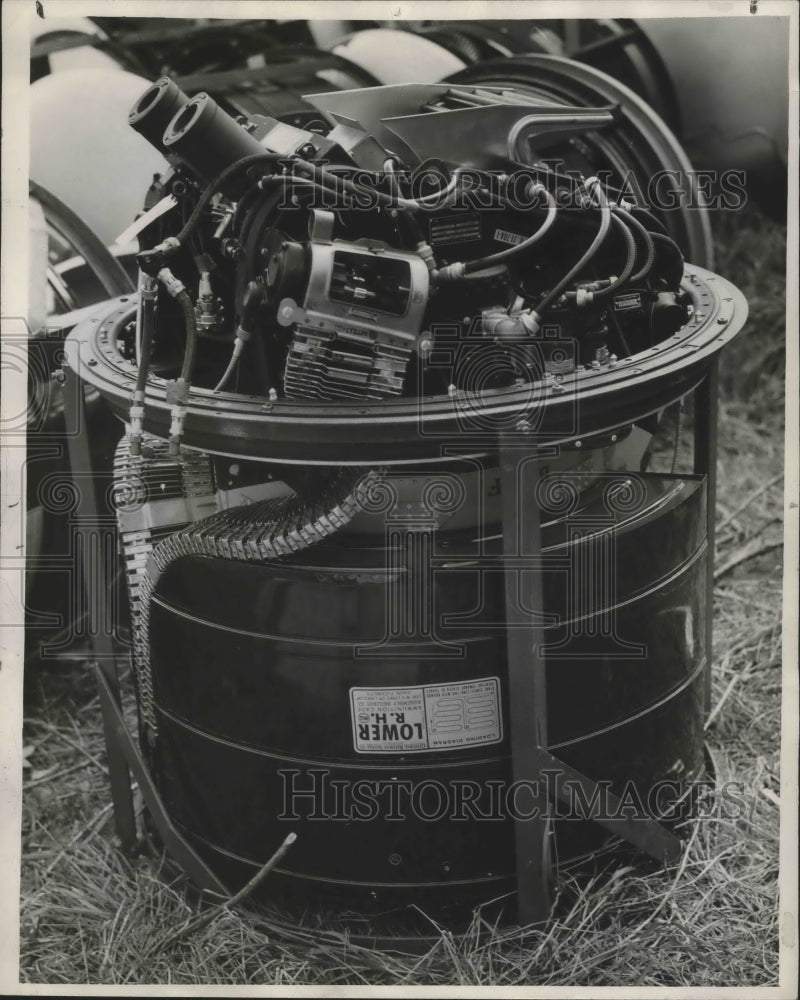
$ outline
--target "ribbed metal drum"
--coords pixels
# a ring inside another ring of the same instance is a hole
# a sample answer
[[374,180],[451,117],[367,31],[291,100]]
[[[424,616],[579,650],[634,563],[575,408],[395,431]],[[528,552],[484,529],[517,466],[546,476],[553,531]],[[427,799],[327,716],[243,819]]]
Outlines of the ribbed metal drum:
[[[164,570],[153,593],[150,615],[150,665],[156,733],[149,740],[149,767],[173,822],[228,886],[243,885],[292,829],[299,835],[295,846],[268,882],[268,896],[316,895],[425,905],[441,897],[487,899],[515,886],[514,815],[530,809],[529,790],[512,785],[503,558],[499,525],[427,528],[423,521],[386,516],[384,533],[350,531],[280,561],[247,563],[197,556],[180,556]],[[562,760],[624,797],[634,795],[656,816],[701,771],[705,646],[706,502],[704,477],[614,473],[591,477],[565,501],[560,493],[524,498],[541,509],[549,746]],[[596,824],[564,815],[553,827],[559,861],[597,850],[607,836]]]

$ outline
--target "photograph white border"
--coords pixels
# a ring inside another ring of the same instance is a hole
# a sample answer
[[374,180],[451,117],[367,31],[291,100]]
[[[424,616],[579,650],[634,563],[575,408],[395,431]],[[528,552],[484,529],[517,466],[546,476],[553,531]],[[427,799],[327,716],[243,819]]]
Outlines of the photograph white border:
[[[758,0],[756,13],[750,15],[751,0],[719,3],[663,0],[655,2],[570,2],[449,2],[445,0],[323,3],[196,0],[44,0],[6,0],[2,5],[3,78],[2,97],[2,336],[18,336],[27,312],[28,211],[27,206],[29,53],[31,30],[40,8],[45,17],[127,16],[146,17],[265,17],[371,19],[458,18],[677,17],[786,16],[790,42],[789,79],[789,196],[787,258],[787,305],[784,580],[784,652],[782,702],[780,896],[780,987],[674,989],[655,987],[630,988],[362,987],[196,987],[155,985],[146,988],[150,996],[360,996],[641,997],[788,997],[797,995],[798,735],[798,502],[798,383],[798,182],[798,5],[791,0]],[[22,716],[23,628],[1,623],[21,620],[21,578],[18,567],[25,540],[21,516],[2,516],[0,557],[0,710],[0,992],[27,995],[143,995],[143,987],[32,985],[19,983],[19,895],[22,762],[21,723]],[[24,449],[4,447],[0,453],[3,513],[25,503],[21,471]],[[26,398],[26,372],[2,366],[2,419],[23,411]]]

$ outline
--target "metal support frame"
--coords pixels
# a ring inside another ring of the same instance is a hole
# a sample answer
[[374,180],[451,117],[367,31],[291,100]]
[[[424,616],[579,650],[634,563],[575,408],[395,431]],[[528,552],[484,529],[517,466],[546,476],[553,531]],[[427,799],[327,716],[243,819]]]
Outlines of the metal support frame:
[[135,778],[165,848],[199,889],[220,898],[228,899],[231,893],[194,850],[173,824],[137,747],[128,729],[117,698],[112,690],[105,672],[96,664],[96,673],[104,720],[108,719],[109,727],[106,731],[106,742],[111,738],[123,755]]
[[[539,508],[534,502],[521,511],[522,498],[526,495],[522,487],[527,470],[534,476],[533,490],[540,474],[540,460],[521,435],[519,440],[507,439],[501,445],[500,458],[504,555],[508,561],[504,572],[505,588],[510,730],[513,781],[536,783],[541,777],[540,751],[547,745],[547,722],[545,665],[542,653],[544,602],[541,566],[541,528]],[[552,904],[550,833],[544,794],[540,792],[536,804],[541,819],[515,818],[515,843],[518,896],[518,916],[520,924],[539,923],[548,919]],[[518,569],[520,556],[530,561],[530,569]]]
[[[84,591],[87,608],[87,627],[97,668],[105,680],[114,704],[121,705],[116,646],[112,634],[106,627],[104,611],[112,580],[108,578],[106,562],[102,559],[93,559],[89,535],[100,519],[100,509],[95,471],[92,467],[88,425],[83,382],[72,368],[66,364],[63,384],[64,410],[70,465],[78,493],[76,540],[80,553]],[[114,722],[110,700],[101,698],[103,725],[116,831],[124,851],[131,851],[137,840],[136,821],[131,790],[131,778],[127,760],[114,734]]]
[[706,532],[708,548],[706,575],[706,624],[705,647],[706,663],[705,686],[705,711],[707,715],[711,708],[712,686],[714,572],[715,564],[717,452],[718,442],[718,403],[719,359],[716,355],[711,362],[705,377],[694,392],[695,413],[694,417],[693,468],[694,474],[706,476]]
[[[500,456],[504,554],[508,561],[505,571],[509,711],[513,780],[538,788],[536,818],[515,817],[515,838],[518,920],[521,925],[546,922],[552,910],[551,823],[546,806],[561,795],[558,781],[549,780],[554,774],[581,786],[590,801],[598,783],[547,751],[546,665],[543,626],[545,620],[540,512],[536,501],[522,505],[524,496],[535,496],[542,458],[549,452],[525,441],[524,432],[515,439],[507,436],[501,441]],[[609,816],[586,816],[664,864],[672,864],[681,854],[681,840],[650,816],[625,817],[615,796],[608,793]],[[709,401],[715,400],[716,384],[712,381],[707,389]],[[526,571],[519,568],[520,556],[530,566]],[[525,483],[527,469],[534,481]]]

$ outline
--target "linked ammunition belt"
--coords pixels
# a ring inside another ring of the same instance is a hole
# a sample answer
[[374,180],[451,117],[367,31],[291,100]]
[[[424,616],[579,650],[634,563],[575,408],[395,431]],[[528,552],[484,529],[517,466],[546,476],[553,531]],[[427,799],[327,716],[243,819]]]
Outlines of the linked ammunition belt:
[[180,528],[215,511],[217,504],[210,459],[204,453],[185,451],[178,458],[168,457],[168,443],[151,435],[144,435],[141,457],[130,456],[127,435],[119,442],[114,459],[114,489],[116,513],[128,591],[134,648],[134,675],[142,720],[148,725],[152,724],[153,689],[148,657],[142,658],[138,652],[137,638],[141,631],[143,592],[147,564],[154,545]]
[[[304,549],[331,536],[361,511],[381,473],[339,468],[327,473],[313,500],[294,494],[224,510],[196,519],[200,505],[197,493],[184,494],[183,525],[178,531],[179,524],[139,527],[137,531],[123,530],[120,514],[120,525],[131,604],[134,662],[141,723],[153,740],[158,732],[154,708],[149,632],[151,598],[160,577],[174,560],[191,555],[247,561],[272,560]],[[158,463],[162,483],[168,470],[161,454],[166,451],[166,442],[158,442],[152,458],[130,458],[126,444],[121,444],[114,466],[120,494],[140,496],[142,482],[157,481],[152,463]],[[200,454],[184,452],[179,459],[170,459],[181,489],[212,489],[209,458]],[[202,461],[208,464],[208,478],[204,480],[200,472]],[[203,499],[206,503],[214,499],[206,493]]]

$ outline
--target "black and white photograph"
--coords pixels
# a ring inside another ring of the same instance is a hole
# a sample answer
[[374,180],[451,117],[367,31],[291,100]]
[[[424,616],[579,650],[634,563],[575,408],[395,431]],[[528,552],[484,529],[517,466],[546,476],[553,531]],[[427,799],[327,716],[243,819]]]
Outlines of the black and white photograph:
[[0,993],[6,995],[795,997],[798,977],[798,9],[790,2],[227,2],[212,0],[8,0],[3,4],[0,661]]

